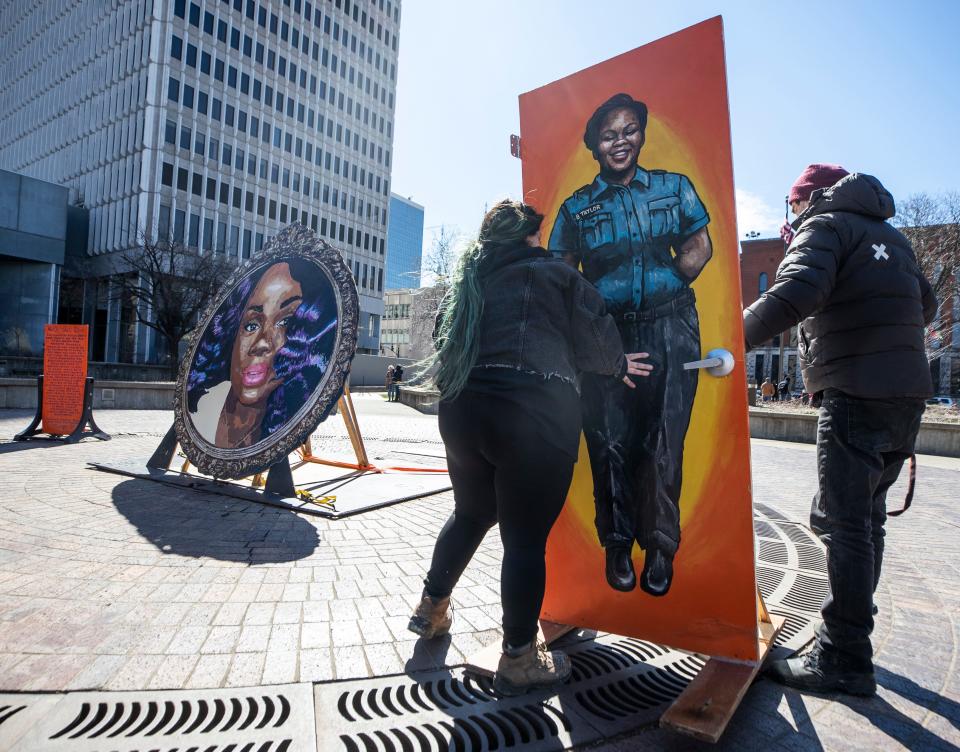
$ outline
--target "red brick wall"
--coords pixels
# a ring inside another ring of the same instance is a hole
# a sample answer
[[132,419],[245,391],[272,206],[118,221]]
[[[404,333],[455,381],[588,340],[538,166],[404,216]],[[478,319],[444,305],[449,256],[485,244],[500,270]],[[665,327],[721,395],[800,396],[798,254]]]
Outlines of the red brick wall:
[[780,238],[768,238],[762,239],[741,241],[741,284],[744,308],[759,298],[759,287],[760,273],[767,273],[767,287],[772,286],[775,278],[777,269],[784,256],[784,244]]

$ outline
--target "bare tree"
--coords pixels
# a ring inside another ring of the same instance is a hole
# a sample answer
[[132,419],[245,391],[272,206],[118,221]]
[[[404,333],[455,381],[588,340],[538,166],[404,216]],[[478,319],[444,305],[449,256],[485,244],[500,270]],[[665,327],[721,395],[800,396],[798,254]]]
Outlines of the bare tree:
[[410,338],[413,357],[420,359],[427,357],[433,352],[433,337],[435,330],[437,316],[444,298],[449,288],[460,253],[458,246],[460,234],[455,230],[442,225],[434,236],[423,262],[423,275],[433,283],[414,291],[414,298],[410,313]]
[[931,362],[939,357],[951,344],[950,333],[952,305],[960,276],[960,192],[949,192],[937,195],[924,193],[914,194],[899,203],[895,223],[911,242],[921,270],[930,282],[939,304],[936,317],[926,332],[927,357]]
[[30,342],[29,331],[19,324],[15,324],[1,332],[2,338],[0,344],[4,353],[19,356],[34,354]]
[[434,285],[448,286],[456,265],[459,255],[457,248],[457,244],[460,238],[459,232],[441,224],[438,232],[433,238],[431,245],[424,259],[422,267],[425,275],[431,277]]
[[411,307],[410,336],[412,357],[422,359],[431,355],[434,351],[434,339],[437,323],[437,317],[442,303],[449,286],[438,284],[428,287],[423,287],[415,291]]
[[210,252],[200,254],[173,240],[153,240],[139,232],[137,247],[121,255],[116,269],[117,291],[115,296],[131,306],[138,322],[156,331],[165,343],[164,359],[175,379],[178,367],[180,343],[195,325],[199,316],[214,297],[233,267],[223,255]]

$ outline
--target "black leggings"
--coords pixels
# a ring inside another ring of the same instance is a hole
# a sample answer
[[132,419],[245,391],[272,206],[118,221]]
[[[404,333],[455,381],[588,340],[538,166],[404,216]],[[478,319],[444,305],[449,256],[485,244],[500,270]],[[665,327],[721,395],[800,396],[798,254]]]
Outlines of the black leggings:
[[514,402],[487,395],[463,392],[455,401],[440,403],[439,422],[455,497],[455,509],[439,534],[425,585],[426,593],[436,598],[449,596],[487,531],[498,521],[504,551],[501,574],[504,643],[518,648],[534,640],[545,587],[545,546],[547,537],[562,508],[572,478],[574,459],[543,440]]

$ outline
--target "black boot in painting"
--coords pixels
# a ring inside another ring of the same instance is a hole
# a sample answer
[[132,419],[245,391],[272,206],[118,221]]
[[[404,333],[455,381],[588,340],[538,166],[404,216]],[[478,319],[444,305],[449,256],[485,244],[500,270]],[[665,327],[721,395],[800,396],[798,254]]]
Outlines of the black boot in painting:
[[629,547],[606,547],[606,578],[608,583],[613,589],[624,592],[632,591],[636,586],[636,577]]
[[672,583],[673,571],[673,563],[672,558],[656,547],[647,551],[640,581],[641,588],[649,594],[657,597],[666,595]]

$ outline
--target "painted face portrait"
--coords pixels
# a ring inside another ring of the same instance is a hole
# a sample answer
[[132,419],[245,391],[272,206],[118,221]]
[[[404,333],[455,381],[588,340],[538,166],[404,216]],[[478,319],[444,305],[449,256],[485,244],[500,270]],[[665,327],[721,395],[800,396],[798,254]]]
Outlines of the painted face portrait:
[[252,272],[237,285],[222,304],[201,339],[190,374],[187,405],[194,428],[205,441],[216,447],[233,449],[254,446],[276,432],[304,405],[308,396],[320,382],[330,360],[336,337],[337,309],[333,288],[320,269],[300,258],[275,262]]
[[278,384],[273,367],[274,358],[286,341],[286,330],[296,309],[302,301],[302,290],[300,284],[290,276],[289,264],[281,263],[270,267],[252,292],[241,318],[240,329],[234,340],[231,367],[232,393],[241,404],[252,406],[264,402]]
[[602,173],[617,175],[630,171],[636,166],[640,150],[644,142],[644,132],[636,112],[631,108],[618,108],[607,114],[601,124],[595,155],[599,163]]
[[325,420],[342,396],[357,346],[359,317],[359,302],[355,280],[341,253],[306,227],[297,222],[283,229],[245,264],[235,268],[200,317],[180,367],[174,398],[174,426],[177,442],[193,467],[202,473],[225,479],[247,478],[280,463],[305,442],[318,424]]

